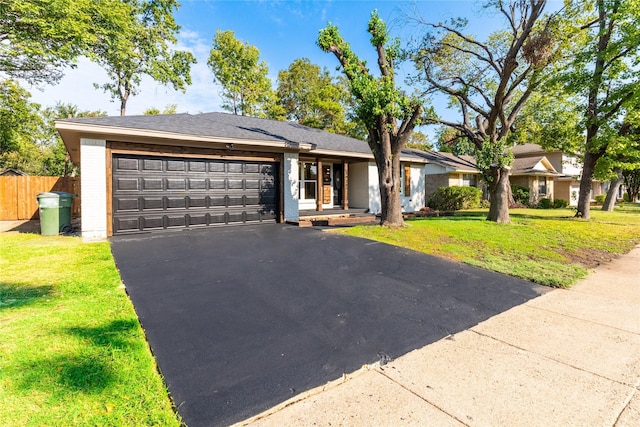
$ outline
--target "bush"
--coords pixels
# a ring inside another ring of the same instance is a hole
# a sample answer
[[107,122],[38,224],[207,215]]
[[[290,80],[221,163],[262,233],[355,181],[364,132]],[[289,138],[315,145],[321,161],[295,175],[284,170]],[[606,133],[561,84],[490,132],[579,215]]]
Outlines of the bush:
[[479,188],[472,187],[451,186],[453,187],[441,187],[434,193],[430,197],[427,205],[430,208],[443,211],[452,211],[456,210],[476,208],[480,206],[480,201],[482,196],[482,192]]
[[551,206],[555,209],[566,208],[569,206],[569,202],[565,200],[561,199],[555,199],[553,202],[553,206]]
[[553,203],[550,199],[546,198],[541,198],[536,206],[536,207],[540,209],[550,209],[553,207]]
[[625,192],[623,195],[623,202],[629,202],[629,194]]
[[514,200],[517,205],[529,206],[530,202],[529,203],[530,197],[530,189],[524,186],[514,184],[511,185],[512,195]]
[[606,194],[598,194],[600,195],[596,195],[595,198],[596,203],[601,205],[605,203],[604,202],[606,198]]

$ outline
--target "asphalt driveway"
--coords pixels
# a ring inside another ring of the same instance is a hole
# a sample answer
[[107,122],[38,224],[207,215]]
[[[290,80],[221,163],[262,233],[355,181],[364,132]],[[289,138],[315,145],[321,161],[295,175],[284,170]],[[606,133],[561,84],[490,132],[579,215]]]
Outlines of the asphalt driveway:
[[112,237],[112,250],[125,285],[133,302],[178,411],[188,426],[228,425],[261,412],[297,394],[336,379],[369,363],[396,357],[460,331],[544,293],[548,289],[532,283],[384,244],[324,232],[320,230],[276,224],[219,228],[171,233]]

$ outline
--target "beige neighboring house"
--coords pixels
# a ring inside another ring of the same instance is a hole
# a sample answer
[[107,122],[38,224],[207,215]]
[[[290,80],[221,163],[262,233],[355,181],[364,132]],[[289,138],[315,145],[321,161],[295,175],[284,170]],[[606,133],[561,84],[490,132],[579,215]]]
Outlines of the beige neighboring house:
[[537,156],[533,157],[516,158],[513,163],[511,171],[510,182],[513,185],[518,185],[529,188],[530,192],[529,203],[533,205],[537,204],[541,199],[546,198],[554,201],[555,187],[554,177],[555,178],[560,176],[546,156]]
[[[553,175],[553,199],[560,199],[568,201],[571,206],[577,206],[582,168],[579,158],[566,154],[559,150],[553,150],[545,151],[540,145],[534,144],[524,144],[513,147],[513,151],[516,161],[539,158],[544,155],[558,175]],[[592,185],[591,200],[597,195],[606,193],[606,189],[604,183],[594,180]]]
[[425,196],[424,200],[428,202],[430,196],[440,187],[463,186],[468,186],[482,188],[481,183],[481,176],[476,167],[476,162],[474,156],[457,156],[451,153],[407,149],[402,152],[422,158],[428,162],[424,165],[425,181]]

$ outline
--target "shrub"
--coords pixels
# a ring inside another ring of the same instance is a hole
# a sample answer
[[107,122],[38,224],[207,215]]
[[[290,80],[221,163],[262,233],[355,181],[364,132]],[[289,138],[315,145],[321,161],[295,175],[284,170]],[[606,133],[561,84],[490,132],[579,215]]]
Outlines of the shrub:
[[569,202],[565,200],[561,199],[555,199],[553,202],[553,206],[552,206],[554,209],[565,208],[569,206]]
[[472,187],[451,186],[453,187],[441,187],[434,193],[430,197],[427,206],[433,209],[447,211],[476,208],[480,206],[480,202],[482,194],[480,189]]
[[511,187],[513,198],[517,205],[529,206],[530,194],[530,188],[516,184],[512,184]]
[[601,205],[605,203],[604,202],[606,198],[606,194],[598,194],[600,195],[596,195],[595,198],[596,203]]
[[550,199],[546,198],[541,198],[536,206],[536,207],[540,209],[550,209],[553,207],[553,203]]
[[629,194],[625,192],[623,195],[623,202],[629,202]]

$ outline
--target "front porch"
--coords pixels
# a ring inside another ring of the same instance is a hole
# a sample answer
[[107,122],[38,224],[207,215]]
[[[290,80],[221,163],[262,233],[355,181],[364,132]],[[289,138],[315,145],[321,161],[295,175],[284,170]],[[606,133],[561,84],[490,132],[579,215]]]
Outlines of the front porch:
[[369,209],[350,208],[352,209],[331,208],[321,211],[309,209],[299,211],[299,221],[286,221],[289,223],[303,227],[314,226],[346,226],[351,225],[376,223],[378,220],[376,215],[369,213]]

